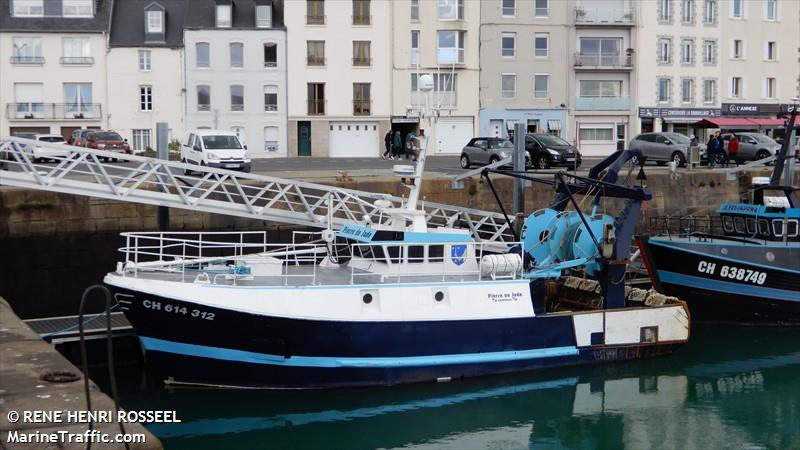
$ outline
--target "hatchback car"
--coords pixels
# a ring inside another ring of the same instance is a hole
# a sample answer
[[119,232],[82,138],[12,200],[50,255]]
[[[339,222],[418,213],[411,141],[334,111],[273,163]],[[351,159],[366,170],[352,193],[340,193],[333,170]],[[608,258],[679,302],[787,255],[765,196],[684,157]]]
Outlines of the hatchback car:
[[[512,156],[514,149],[513,143],[509,139],[494,137],[477,137],[470,140],[468,144],[463,148],[460,158],[460,166],[465,169],[475,165],[485,165],[499,161]],[[530,167],[530,157],[526,151],[525,158],[525,167]]]
[[34,134],[33,140],[48,144],[44,145],[31,144],[26,150],[33,158],[34,162],[40,162],[46,160],[58,160],[55,158],[65,158],[69,156],[70,152],[63,137],[63,136],[55,134]]
[[530,155],[533,166],[539,169],[547,169],[553,166],[563,166],[572,169],[576,169],[580,167],[582,161],[580,152],[567,141],[557,136],[548,134],[528,134],[526,137],[526,149]]
[[[629,148],[639,150],[647,160],[656,162],[660,165],[665,165],[672,160],[675,164],[680,167],[684,166],[688,158],[688,150],[691,143],[690,138],[682,134],[673,132],[657,132],[653,133],[644,133],[637,136],[631,141]],[[701,157],[705,152],[705,146],[701,144],[697,144],[700,149]]]
[[132,151],[126,140],[121,137],[117,132],[100,130],[94,130],[86,135],[85,147],[100,150],[119,153],[132,154]]
[[[776,154],[780,151],[781,145],[770,137],[761,133],[747,132],[735,133],[740,142],[737,158],[737,163],[748,161],[753,161],[763,159]],[[724,147],[727,152],[729,142],[731,137],[729,133],[723,135]]]

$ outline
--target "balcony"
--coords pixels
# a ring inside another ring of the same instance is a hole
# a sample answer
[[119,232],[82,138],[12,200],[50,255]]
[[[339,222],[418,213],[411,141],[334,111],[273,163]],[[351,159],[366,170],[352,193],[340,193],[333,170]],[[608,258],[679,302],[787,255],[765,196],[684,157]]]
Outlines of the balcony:
[[276,104],[265,104],[264,112],[277,112],[278,110],[278,105]]
[[352,64],[353,66],[357,66],[368,67],[372,65],[372,58],[370,57],[355,57],[353,58],[352,59]]
[[197,106],[197,110],[200,112],[207,112],[211,110],[210,105],[211,104],[203,103],[199,103]]
[[48,120],[101,120],[102,112],[101,104],[90,103],[82,104],[32,103],[7,103],[7,118],[13,120],[31,121]]
[[626,96],[621,96],[617,97],[577,97],[575,100],[575,110],[589,111],[606,110],[629,110],[630,106],[630,97]]
[[233,103],[235,104],[231,104],[231,111],[234,112],[242,112],[245,110],[244,105],[245,104],[237,103]]
[[306,24],[309,25],[325,25],[326,21],[326,16],[324,15],[306,15]]
[[602,53],[575,53],[574,70],[598,70],[627,71],[632,70],[633,60],[632,55],[626,55]]
[[44,65],[45,61],[44,57],[40,56],[13,56],[9,59],[11,64],[20,65]]
[[371,115],[371,100],[353,100],[353,115],[360,116],[366,116]]
[[371,16],[369,15],[353,15],[352,18],[352,25],[364,26],[371,25]]
[[85,66],[94,64],[94,57],[61,57],[59,62],[63,65],[81,65]]
[[574,11],[575,25],[594,26],[610,26],[617,27],[622,26],[627,27],[631,27],[635,25],[635,16],[633,8],[592,8],[577,6]]
[[322,99],[313,99],[308,101],[308,115],[325,115],[326,100]]
[[326,59],[325,57],[315,56],[307,56],[307,66],[325,66],[326,64]]
[[264,63],[264,67],[267,68],[277,68],[277,61],[265,61]]

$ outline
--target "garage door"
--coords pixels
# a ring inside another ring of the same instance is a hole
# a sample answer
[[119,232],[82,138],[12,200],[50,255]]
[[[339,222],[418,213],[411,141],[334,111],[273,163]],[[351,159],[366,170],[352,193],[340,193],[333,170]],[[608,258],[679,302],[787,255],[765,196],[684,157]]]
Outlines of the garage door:
[[10,127],[10,136],[16,136],[20,134],[26,135],[27,134],[50,134],[50,126],[44,127]]
[[459,154],[463,148],[473,136],[473,120],[470,116],[469,118],[440,118],[436,125],[436,142],[437,144],[435,153],[440,154]]
[[378,126],[377,122],[330,122],[330,130],[329,153],[329,157],[377,157],[380,153],[381,143],[378,138]]

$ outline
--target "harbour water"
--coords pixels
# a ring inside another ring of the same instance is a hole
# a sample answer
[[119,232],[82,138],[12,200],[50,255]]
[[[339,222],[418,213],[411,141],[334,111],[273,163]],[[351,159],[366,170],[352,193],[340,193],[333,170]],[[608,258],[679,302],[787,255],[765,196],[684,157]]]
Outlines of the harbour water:
[[166,388],[153,383],[143,383],[141,375],[129,370],[122,380],[122,405],[129,409],[175,410],[182,423],[147,426],[170,449],[253,449],[324,448],[333,449],[414,448],[491,449],[542,448],[672,448],[800,448],[800,329],[694,327],[689,345],[670,357],[597,367],[585,367],[440,383],[380,388],[298,391],[234,390],[179,388]]

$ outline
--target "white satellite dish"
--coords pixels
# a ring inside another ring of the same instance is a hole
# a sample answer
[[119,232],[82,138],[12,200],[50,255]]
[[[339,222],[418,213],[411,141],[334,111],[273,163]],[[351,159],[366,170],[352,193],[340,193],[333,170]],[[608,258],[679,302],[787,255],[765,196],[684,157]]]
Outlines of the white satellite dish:
[[427,92],[431,92],[434,88],[434,82],[433,77],[429,74],[424,74],[419,77],[418,82],[418,86],[420,91]]

